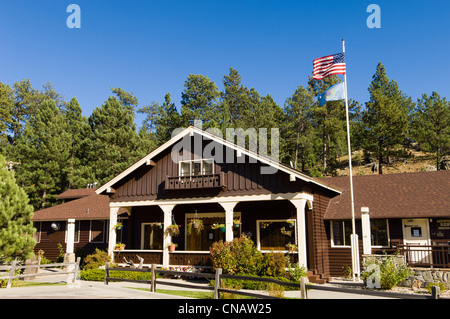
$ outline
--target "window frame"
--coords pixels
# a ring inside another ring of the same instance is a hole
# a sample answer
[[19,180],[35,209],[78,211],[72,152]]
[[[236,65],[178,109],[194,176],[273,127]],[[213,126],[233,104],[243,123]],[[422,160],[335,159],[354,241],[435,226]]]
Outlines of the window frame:
[[[106,220],[100,219],[96,220],[90,220],[89,229],[89,242],[92,243],[105,243],[106,237]],[[101,241],[93,241],[92,234],[92,222],[94,221],[98,221],[103,222],[103,226],[102,233],[103,237]]]
[[276,250],[272,249],[268,250],[262,250],[261,247],[261,243],[260,224],[266,222],[289,222],[293,221],[294,223],[294,244],[297,245],[297,219],[295,218],[289,218],[285,219],[266,219],[256,220],[256,233],[257,239],[256,237],[257,245],[257,249],[263,253],[268,252],[281,252],[285,253],[290,252],[286,249],[282,250]]
[[[331,247],[336,248],[351,248],[351,243],[350,241],[347,245],[345,238],[346,238],[345,233],[345,222],[347,222],[351,223],[351,220],[331,220],[330,223],[331,244]],[[335,244],[334,239],[334,228],[333,223],[340,223],[342,226],[342,235],[344,243],[344,245],[339,245]],[[351,232],[350,234],[350,239],[351,237]]]
[[[182,177],[193,177],[198,176],[213,175],[214,173],[214,159],[212,158],[201,158],[203,159],[184,160],[180,161],[179,164],[179,176]],[[200,167],[199,174],[195,175],[192,174],[193,170],[193,163],[195,162],[200,162]],[[213,171],[209,174],[205,174],[204,171],[204,162],[210,162],[211,164],[211,171]],[[187,175],[183,174],[182,167],[183,163],[184,165],[185,163],[189,163],[189,174]]]
[[140,250],[151,251],[160,252],[164,250],[164,237],[163,239],[164,234],[164,230],[162,230],[162,235],[160,239],[162,242],[162,246],[161,244],[162,249],[144,249],[145,226],[150,225],[163,224],[160,222],[142,222],[141,225],[141,229]]
[[389,220],[387,219],[372,219],[370,220],[371,226],[371,238],[373,233],[372,226],[372,221],[377,220],[377,221],[382,220],[384,220],[386,223],[387,242],[387,245],[384,246],[380,245],[373,245],[372,241],[372,237],[371,240],[371,247],[376,248],[389,248],[390,239],[389,230]]

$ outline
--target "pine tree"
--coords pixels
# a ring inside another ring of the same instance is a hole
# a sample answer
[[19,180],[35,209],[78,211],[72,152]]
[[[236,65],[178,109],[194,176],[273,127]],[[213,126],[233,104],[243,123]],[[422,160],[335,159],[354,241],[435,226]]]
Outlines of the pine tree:
[[435,153],[436,169],[440,171],[440,162],[442,157],[450,154],[450,101],[440,97],[438,93],[432,92],[431,96],[423,94],[421,99],[419,99],[414,114],[412,134],[422,150],[428,152]]
[[231,68],[229,74],[224,76],[223,81],[224,89],[220,96],[221,100],[220,109],[223,116],[223,128],[231,127],[236,128],[240,127],[241,123],[242,123],[245,110],[249,108],[249,90],[241,84],[242,80],[238,72],[235,69]]
[[116,97],[111,97],[100,107],[95,108],[88,120],[91,132],[86,144],[86,156],[96,182],[102,185],[127,168],[143,155],[144,151],[139,148],[140,146],[139,138],[134,121],[134,117],[127,106],[121,104]]
[[156,126],[155,131],[155,135],[158,146],[164,143],[170,139],[174,130],[182,126],[182,121],[181,116],[178,112],[174,103],[172,103],[170,93],[165,94],[165,100],[163,104],[159,107],[155,122]]
[[33,249],[36,243],[32,236],[35,232],[31,219],[33,214],[33,207],[28,204],[29,200],[24,190],[17,185],[13,171],[9,171],[4,157],[0,155],[0,262],[14,260],[16,257],[23,260],[33,257]]
[[369,87],[370,99],[366,104],[366,108],[363,115],[365,143],[364,150],[370,154],[374,154],[378,159],[378,170],[379,174],[383,173],[382,167],[385,161],[389,161],[389,157],[395,154],[396,150],[405,143],[405,139],[407,138],[409,113],[412,107],[411,99],[407,97],[400,91],[396,82],[388,79],[384,65],[379,63],[371,83]]
[[203,122],[203,129],[210,127],[218,127],[220,122],[222,120],[217,112],[215,112],[216,108],[217,98],[219,97],[220,93],[215,83],[205,76],[190,74],[184,85],[184,89],[182,93],[181,108],[181,113],[183,121],[183,125],[186,126],[193,125],[195,120],[199,120]]
[[64,170],[69,158],[69,134],[66,130],[66,124],[63,116],[57,107],[54,101],[47,100],[38,107],[35,114],[27,122],[24,130],[16,144],[14,151],[15,159],[21,163],[17,167],[17,176],[18,182],[22,185],[29,196],[31,202],[36,209],[44,208],[52,205],[56,203],[55,197],[63,191],[64,187],[65,177]]
[[305,172],[307,167],[313,167],[315,159],[313,152],[313,148],[314,130],[311,122],[312,112],[312,108],[314,104],[313,95],[307,90],[301,86],[298,86],[292,97],[290,97],[286,100],[284,112],[285,112],[285,123],[282,134],[287,144],[287,148],[286,152],[288,157],[285,161],[291,162],[293,158],[293,166],[296,170],[300,166],[301,171]]
[[11,114],[14,103],[14,97],[13,92],[9,85],[0,83],[0,154],[6,155],[6,149],[8,142],[8,134],[7,136],[8,128],[12,122],[12,118]]

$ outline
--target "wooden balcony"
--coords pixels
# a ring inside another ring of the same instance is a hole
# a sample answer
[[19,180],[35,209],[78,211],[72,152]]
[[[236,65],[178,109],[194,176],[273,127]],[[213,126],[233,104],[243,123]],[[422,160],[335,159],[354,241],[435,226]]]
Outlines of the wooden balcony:
[[219,172],[221,173],[206,175],[184,176],[166,177],[165,186],[165,190],[196,189],[221,188],[226,187],[225,180],[225,172]]

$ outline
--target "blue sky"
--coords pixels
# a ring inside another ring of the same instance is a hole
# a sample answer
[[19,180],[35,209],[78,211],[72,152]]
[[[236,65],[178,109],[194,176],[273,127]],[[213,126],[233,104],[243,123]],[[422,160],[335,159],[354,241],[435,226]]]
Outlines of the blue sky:
[[[101,105],[111,94],[110,87],[120,87],[137,95],[141,107],[154,101],[162,103],[166,93],[170,92],[178,108],[184,83],[189,74],[202,74],[209,77],[221,90],[223,77],[231,67],[239,71],[245,86],[256,89],[261,95],[270,94],[279,105],[283,106],[285,99],[293,94],[298,85],[306,86],[308,77],[312,71],[312,59],[342,51],[342,37],[346,43],[348,97],[363,103],[369,99],[367,90],[379,60],[385,65],[389,78],[397,81],[401,90],[415,100],[423,94],[435,91],[450,100],[450,87],[448,79],[450,64],[448,60],[450,49],[450,1],[295,1],[237,0],[181,1],[45,0],[1,0],[0,5],[0,82],[11,84],[29,78],[36,89],[48,81],[69,101],[75,95],[82,106],[84,115],[89,116],[94,108]],[[81,29],[69,29],[66,24],[68,4],[77,3],[81,9]],[[373,2],[381,7],[381,29],[369,29],[365,23],[369,15],[365,10]]]

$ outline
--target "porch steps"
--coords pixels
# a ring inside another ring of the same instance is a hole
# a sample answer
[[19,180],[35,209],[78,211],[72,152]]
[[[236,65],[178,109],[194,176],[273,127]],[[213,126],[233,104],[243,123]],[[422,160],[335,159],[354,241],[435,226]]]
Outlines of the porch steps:
[[324,284],[329,282],[330,281],[330,277],[326,277],[321,274],[316,274],[314,270],[309,270],[307,274],[307,275],[309,282],[319,284]]

